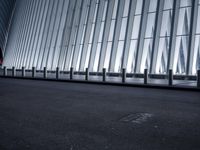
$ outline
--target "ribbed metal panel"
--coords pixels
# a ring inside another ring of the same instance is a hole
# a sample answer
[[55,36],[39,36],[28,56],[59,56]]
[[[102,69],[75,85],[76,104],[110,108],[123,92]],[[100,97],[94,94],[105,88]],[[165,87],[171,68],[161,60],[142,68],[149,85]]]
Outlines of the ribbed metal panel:
[[9,27],[10,21],[12,14],[15,3],[15,0],[0,0],[0,47],[4,53],[5,44],[7,39],[7,36]]
[[57,66],[62,70],[69,71],[70,67],[74,67],[75,71],[84,71],[88,67],[90,71],[97,72],[102,71],[103,68],[107,68],[109,72],[121,72],[123,68],[126,68],[128,73],[143,73],[145,68],[149,69],[152,74],[166,74],[169,69],[173,69],[174,73],[186,75],[196,74],[196,71],[200,66],[200,0],[17,0],[11,27],[7,46],[5,56],[4,66],[20,68],[24,66],[28,69],[35,67],[40,70],[46,67],[50,70],[55,70]]

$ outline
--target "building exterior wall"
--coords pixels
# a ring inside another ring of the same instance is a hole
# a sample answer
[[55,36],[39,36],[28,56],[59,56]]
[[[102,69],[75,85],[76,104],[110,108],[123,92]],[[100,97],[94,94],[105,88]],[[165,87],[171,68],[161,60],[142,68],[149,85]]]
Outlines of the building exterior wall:
[[15,0],[0,0],[0,56],[1,58],[3,54],[5,49],[6,39],[7,41],[8,30],[10,25],[10,21],[14,7],[15,3]]
[[75,71],[83,71],[87,68],[93,72],[101,72],[103,68],[107,68],[109,72],[121,72],[122,68],[126,68],[128,73],[143,73],[145,68],[149,69],[150,73],[155,74],[166,74],[172,68],[175,74],[194,75],[200,64],[200,0],[17,0],[16,7],[9,36],[5,57],[4,66],[20,68],[24,65],[28,70],[35,66],[39,71],[45,67],[50,70],[55,70],[57,66],[64,71],[69,71],[70,67],[74,67]]

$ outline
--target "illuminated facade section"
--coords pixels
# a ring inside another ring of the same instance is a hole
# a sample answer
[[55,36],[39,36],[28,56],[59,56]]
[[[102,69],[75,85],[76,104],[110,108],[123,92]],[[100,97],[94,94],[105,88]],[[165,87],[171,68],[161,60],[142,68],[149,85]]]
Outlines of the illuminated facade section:
[[50,70],[55,70],[57,66],[64,71],[69,71],[71,66],[77,71],[85,71],[86,67],[92,72],[101,72],[103,68],[107,68],[108,72],[120,73],[122,68],[126,68],[128,73],[142,73],[146,67],[151,74],[166,74],[169,69],[173,69],[174,73],[182,75],[196,75],[196,70],[200,68],[200,0],[41,0],[17,0],[16,8],[7,45],[4,65],[9,67],[14,66],[18,68],[25,66],[28,70],[35,66],[39,71],[46,67]]

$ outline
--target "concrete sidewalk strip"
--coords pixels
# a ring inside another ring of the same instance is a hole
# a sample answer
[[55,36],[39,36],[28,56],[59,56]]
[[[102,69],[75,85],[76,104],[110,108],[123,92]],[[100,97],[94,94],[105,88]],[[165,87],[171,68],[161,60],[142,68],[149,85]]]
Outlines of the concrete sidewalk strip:
[[[189,80],[175,80],[174,78],[173,85],[169,86],[168,85],[168,79],[157,79],[149,78],[148,80],[148,84],[144,84],[144,80],[143,78],[127,77],[123,79],[123,82],[121,76],[106,76],[106,80],[105,81],[103,80],[102,82],[102,76],[90,75],[91,76],[86,78],[89,80],[86,80],[85,72],[83,75],[75,74],[71,67],[71,74],[70,72],[66,74],[67,73],[61,73],[60,71],[59,78],[58,80],[56,77],[56,71],[52,73],[53,72],[48,72],[48,77],[46,72],[45,74],[45,79],[44,76],[44,72],[37,72],[33,74],[35,74],[34,80],[49,80],[54,81],[54,80],[62,82],[78,82],[83,83],[102,84],[114,85],[131,86],[138,86],[154,88],[160,88],[179,89],[186,89],[190,90],[193,89],[199,91],[200,88],[197,87],[197,81]],[[16,76],[12,76],[12,70],[8,71],[10,70],[7,71],[7,76],[4,76],[2,71],[1,69],[2,74],[1,72],[0,77],[4,78],[9,78],[30,79],[32,76],[32,72],[30,71],[26,71],[26,77],[23,77],[20,70],[16,70]],[[73,76],[72,74],[73,71]]]

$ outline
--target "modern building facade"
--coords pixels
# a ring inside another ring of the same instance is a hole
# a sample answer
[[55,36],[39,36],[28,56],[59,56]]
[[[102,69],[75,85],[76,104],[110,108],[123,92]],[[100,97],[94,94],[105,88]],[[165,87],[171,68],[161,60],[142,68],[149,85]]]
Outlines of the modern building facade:
[[6,45],[5,46],[8,35],[8,31],[10,26],[10,20],[11,20],[14,7],[15,3],[15,0],[1,0],[0,3],[0,65],[3,57],[3,55]]
[[167,74],[168,70],[173,69],[174,74],[185,75],[196,75],[196,70],[200,68],[200,0],[16,0],[16,3],[8,38],[4,59],[4,66],[20,68],[25,67],[30,70],[34,66],[38,70],[42,70],[44,66],[49,70],[55,70],[57,66],[64,71],[69,71],[71,66],[76,71],[84,72],[87,67],[92,72],[101,72],[104,67],[110,72],[115,73],[120,73],[122,68],[126,68],[128,73],[143,73],[146,67],[151,74]]

